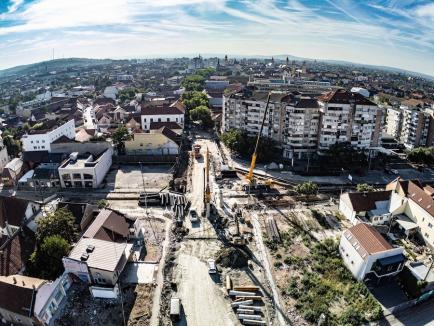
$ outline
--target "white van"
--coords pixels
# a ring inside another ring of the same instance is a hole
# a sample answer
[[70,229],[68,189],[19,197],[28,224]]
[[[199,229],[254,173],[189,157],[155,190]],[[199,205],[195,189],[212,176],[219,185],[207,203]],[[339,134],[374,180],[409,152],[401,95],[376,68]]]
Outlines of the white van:
[[208,263],[209,274],[213,274],[217,273],[216,264],[215,265],[215,260],[210,259],[207,263]]

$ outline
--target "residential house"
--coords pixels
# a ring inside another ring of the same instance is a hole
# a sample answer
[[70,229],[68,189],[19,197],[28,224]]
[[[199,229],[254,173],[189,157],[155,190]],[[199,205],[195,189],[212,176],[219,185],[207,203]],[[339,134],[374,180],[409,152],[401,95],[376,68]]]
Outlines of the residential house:
[[[386,186],[386,189],[392,191],[390,209],[393,213],[393,215],[406,215],[412,222],[416,224],[421,235],[424,240],[430,247],[434,247],[434,188],[427,186],[423,187],[419,182],[411,180],[402,180],[398,178]],[[396,223],[400,223],[398,219]]]
[[71,278],[68,273],[64,273],[54,281],[47,281],[38,289],[34,303],[34,307],[33,312],[35,317],[44,325],[53,325],[52,320],[62,308],[62,304],[67,297],[67,293],[73,282]]
[[39,290],[46,282],[45,280],[19,275],[11,275],[9,276],[0,276],[0,320],[3,320],[7,323],[14,325],[27,325],[32,326],[38,323],[38,321],[34,315],[34,310],[36,297]]
[[128,155],[151,155],[156,156],[175,155],[179,155],[179,146],[177,143],[177,135],[169,129],[164,127],[156,132],[150,133],[133,133],[131,139],[124,142],[125,146],[125,153]]
[[8,154],[6,146],[3,145],[3,141],[0,141],[0,173],[2,173],[5,166],[9,163],[10,159]]
[[20,158],[15,158],[10,161],[10,162],[6,164],[3,170],[1,175],[2,179],[2,183],[7,186],[12,186],[16,184],[19,179],[20,179],[24,172],[23,160]]
[[50,121],[45,123],[43,129],[32,130],[21,138],[22,143],[24,152],[29,151],[51,151],[51,144],[56,140],[63,136],[64,136],[70,139],[75,139],[75,123],[73,119],[72,119],[65,123],[54,121]]
[[367,222],[375,225],[389,223],[391,215],[390,208],[390,202],[392,191],[375,191],[373,192],[356,192],[344,193],[340,196],[339,209],[342,214],[354,225],[363,222]]
[[148,132],[150,129],[150,124],[154,122],[173,122],[177,123],[183,127],[184,125],[184,112],[176,106],[171,106],[163,105],[161,106],[155,106],[143,107],[141,111],[141,126],[143,131]]
[[70,157],[58,168],[62,188],[99,188],[111,166],[112,162],[113,149],[111,147],[106,149],[98,155],[86,154],[81,155],[77,152],[72,153]]
[[128,218],[124,215],[110,209],[102,209],[84,233],[82,237],[122,243],[124,243],[136,239],[144,239],[144,234],[142,224],[140,219],[132,220]]
[[404,249],[400,247],[394,247],[386,241],[382,235],[371,225],[364,223],[360,223],[344,231],[341,237],[339,249],[341,255],[346,266],[357,280],[363,280],[367,277],[371,277],[378,280],[384,277],[397,275],[403,268],[405,258],[403,254]]
[[132,253],[132,244],[120,243],[90,238],[81,238],[76,244],[68,256],[63,258],[64,267],[66,272],[71,273],[75,275],[82,280],[89,283],[110,286],[114,286],[123,270]]

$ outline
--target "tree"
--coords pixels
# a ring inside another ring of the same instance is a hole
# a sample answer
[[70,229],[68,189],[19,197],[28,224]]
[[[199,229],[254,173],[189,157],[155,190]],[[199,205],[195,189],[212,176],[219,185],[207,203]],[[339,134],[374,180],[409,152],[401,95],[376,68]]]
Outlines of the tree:
[[121,125],[113,132],[112,137],[113,142],[116,147],[117,147],[118,151],[119,152],[123,152],[124,148],[124,141],[127,140],[129,133],[127,128],[123,125]]
[[306,195],[312,195],[317,193],[318,191],[318,185],[310,181],[308,182],[304,182],[300,184],[299,184],[295,187],[295,191],[299,194]]
[[374,187],[366,183],[361,183],[363,184],[357,184],[357,191],[360,192],[371,192],[375,191]]
[[417,147],[419,148],[415,148],[408,152],[407,157],[410,161],[414,163],[425,164],[432,164],[434,161],[434,148],[430,147]]
[[18,156],[21,151],[21,143],[17,140],[15,140],[12,136],[5,134],[7,135],[3,135],[3,144],[6,146],[8,154],[13,157],[18,157]]
[[193,121],[200,121],[201,124],[206,128],[211,127],[213,126],[213,122],[210,109],[206,106],[201,105],[191,110],[190,111],[190,119]]
[[119,98],[121,102],[130,101],[135,98],[136,93],[136,89],[134,88],[128,88],[121,90],[118,94],[118,98]]
[[71,212],[65,208],[61,208],[50,214],[37,220],[37,230],[36,234],[38,243],[42,243],[45,238],[55,235],[57,235],[61,237],[67,241],[67,243],[72,243],[76,240],[78,232],[77,227],[75,224],[75,219]]
[[199,106],[206,106],[208,107],[209,102],[207,97],[204,93],[197,91],[192,91],[190,92],[185,92],[182,96],[182,101],[185,106],[187,111],[188,111],[195,108]]
[[203,76],[199,75],[191,75],[189,76],[188,76],[183,80],[181,84],[185,89],[187,91],[199,91],[203,90],[205,79]]
[[70,246],[65,239],[58,235],[52,235],[45,238],[44,239],[41,244],[32,254],[29,260],[28,269],[28,273],[32,276],[52,280],[56,279],[63,271],[63,267],[62,258],[68,254]]
[[[248,135],[245,131],[241,131],[233,129],[229,131],[222,134],[221,139],[226,146],[233,151],[237,153],[246,159],[250,159],[254,150],[256,142],[256,137],[252,137]],[[266,137],[260,137],[259,143],[257,151],[257,163],[263,163],[270,162],[279,157],[279,151],[277,147],[277,143],[273,139]]]

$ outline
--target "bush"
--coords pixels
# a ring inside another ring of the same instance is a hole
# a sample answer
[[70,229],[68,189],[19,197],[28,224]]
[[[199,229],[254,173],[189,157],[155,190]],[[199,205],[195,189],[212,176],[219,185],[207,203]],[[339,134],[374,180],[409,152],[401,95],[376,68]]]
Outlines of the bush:
[[295,187],[295,191],[300,194],[305,195],[312,195],[317,193],[318,191],[318,185],[310,181],[308,182],[304,182],[300,184],[299,184]]
[[275,263],[274,261],[274,266],[275,268],[279,268],[282,267],[283,264],[281,263],[283,262],[277,261]]
[[360,192],[371,192],[375,191],[374,187],[366,183],[362,183],[364,184],[357,184],[357,191]]

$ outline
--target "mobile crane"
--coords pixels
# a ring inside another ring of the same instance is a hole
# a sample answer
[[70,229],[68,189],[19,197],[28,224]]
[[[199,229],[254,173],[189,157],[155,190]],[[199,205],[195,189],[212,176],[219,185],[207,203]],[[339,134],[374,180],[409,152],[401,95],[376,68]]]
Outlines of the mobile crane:
[[[253,174],[254,169],[256,165],[257,153],[259,141],[262,134],[263,127],[266,119],[270,100],[272,91],[271,93],[271,90],[268,94],[267,99],[265,110],[260,128],[259,132],[257,136],[254,151],[252,155],[251,163],[247,177],[248,185],[247,190],[251,191],[250,190],[251,187],[256,185],[255,180]],[[267,186],[271,186],[271,182],[269,179],[266,184]]]

